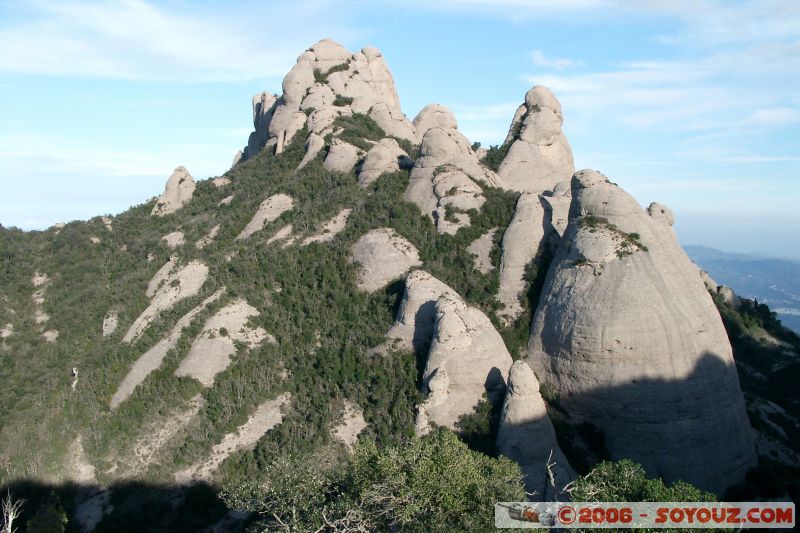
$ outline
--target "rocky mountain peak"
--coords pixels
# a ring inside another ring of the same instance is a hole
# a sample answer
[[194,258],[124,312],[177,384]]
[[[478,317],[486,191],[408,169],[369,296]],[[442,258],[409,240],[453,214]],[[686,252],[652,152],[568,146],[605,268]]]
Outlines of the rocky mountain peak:
[[179,209],[191,199],[195,190],[196,185],[194,179],[185,167],[177,166],[167,181],[164,192],[159,196],[152,210],[151,215],[162,216],[173,213]]
[[283,80],[281,97],[264,92],[253,98],[254,131],[243,154],[245,159],[253,157],[263,147],[273,148],[276,153],[281,153],[284,148],[303,127],[307,127],[310,137],[306,144],[314,144],[311,137],[335,134],[332,127],[337,117],[361,114],[369,116],[388,134],[400,139],[415,140],[414,126],[402,112],[393,77],[380,51],[373,47],[365,47],[359,52],[351,53],[340,44],[330,39],[324,39],[315,44],[299,56],[296,63]]
[[561,128],[563,121],[561,105],[553,94],[545,87],[535,86],[526,93],[524,103],[519,106],[512,121],[506,141],[510,146],[506,155],[498,170],[498,175],[507,188],[524,192],[541,192],[552,189],[555,184],[570,177],[575,172],[572,151],[568,141]]
[[606,436],[612,458],[628,457],[642,464],[649,473],[671,480],[681,479],[718,492],[742,477],[755,462],[753,443],[727,334],[696,267],[681,249],[669,224],[672,215],[663,205],[645,210],[628,194],[597,171],[577,171],[572,180],[572,199],[568,226],[549,271],[532,326],[527,358],[540,380],[552,387],[571,416],[595,424]]

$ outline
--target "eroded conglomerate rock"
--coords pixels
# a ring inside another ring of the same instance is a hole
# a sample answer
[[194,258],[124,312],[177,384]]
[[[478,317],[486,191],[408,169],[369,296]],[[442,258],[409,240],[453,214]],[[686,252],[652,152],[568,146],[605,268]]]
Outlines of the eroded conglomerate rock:
[[358,178],[358,182],[360,186],[364,187],[373,182],[383,174],[388,173],[396,172],[403,168],[412,168],[413,162],[409,156],[399,145],[395,139],[389,138],[384,138],[369,149],[359,171]]
[[511,367],[498,431],[497,442],[498,451],[518,463],[524,476],[525,491],[532,494],[531,500],[540,501],[564,500],[563,487],[575,478],[575,474],[558,445],[554,428],[547,414],[545,403],[540,393],[539,382],[528,364],[521,360],[515,362]]
[[221,288],[179,319],[165,338],[161,340],[149,349],[136,360],[112,397],[110,403],[110,408],[114,410],[133,393],[136,388],[146,379],[149,374],[160,367],[169,350],[174,349],[179,341],[184,329],[188,327],[196,316],[224,294],[226,288]]
[[253,100],[253,113],[254,129],[244,153],[245,158],[253,158],[265,145],[279,154],[302,128],[306,127],[310,134],[306,142],[307,156],[301,165],[303,166],[318,153],[325,135],[336,134],[331,128],[337,117],[361,114],[371,117],[388,135],[401,139],[416,140],[413,125],[402,112],[393,78],[380,51],[372,47],[366,47],[354,54],[330,39],[323,39],[299,56],[296,63],[284,79],[281,96],[264,93],[255,96]]
[[353,450],[360,434],[368,425],[363,416],[363,411],[358,404],[345,400],[342,412],[342,421],[332,431],[333,437],[340,441],[351,451]]
[[322,224],[318,232],[305,238],[301,244],[305,246],[314,242],[327,242],[333,240],[338,233],[342,232],[345,228],[349,217],[352,212],[351,208],[344,208],[337,215]]
[[259,345],[264,341],[275,342],[274,338],[261,327],[251,328],[248,324],[250,317],[258,316],[260,312],[245,301],[240,299],[228,304],[206,321],[202,331],[194,341],[188,354],[175,371],[175,375],[194,378],[207,387],[212,386],[216,375],[225,370],[231,364],[231,358],[236,352],[236,342],[242,343],[251,349]]
[[179,483],[187,483],[193,480],[210,480],[218,467],[232,454],[245,449],[250,449],[270,430],[282,422],[283,416],[283,408],[291,399],[291,393],[285,393],[275,398],[264,402],[258,406],[245,423],[238,427],[236,431],[227,434],[213,447],[209,456],[203,461],[195,464],[175,474],[175,480]]
[[431,423],[456,430],[459,419],[473,413],[475,408],[484,398],[493,403],[501,402],[505,391],[505,380],[512,363],[512,359],[501,338],[486,315],[476,308],[466,305],[460,297],[452,293],[444,293],[436,302],[433,335],[423,376],[423,391],[428,393],[426,400],[418,407],[415,425],[418,434],[428,433]]
[[423,270],[415,270],[408,275],[405,281],[404,295],[397,313],[395,322],[387,333],[388,347],[396,349],[426,353],[432,340],[436,313],[436,303],[441,296],[447,294],[457,298],[457,293],[447,285]]
[[179,166],[173,171],[166,184],[164,192],[158,197],[150,215],[163,216],[173,213],[182,207],[191,200],[196,186],[194,179],[189,173],[185,167]]
[[273,221],[285,212],[293,208],[294,204],[293,198],[285,194],[279,193],[269,197],[262,202],[251,220],[236,238],[236,240],[241,240],[246,238],[260,230],[267,224]]
[[134,341],[152,322],[160,313],[171,308],[179,302],[198,293],[206,280],[209,270],[206,265],[198,261],[192,261],[184,266],[177,268],[176,258],[171,258],[154,276],[149,283],[146,294],[150,300],[150,304],[137,318],[123,337],[122,342],[129,343]]
[[546,214],[539,195],[534,193],[522,193],[518,200],[514,215],[503,235],[499,285],[497,299],[504,307],[498,311],[498,315],[507,323],[511,323],[519,317],[523,310],[520,300],[526,289],[525,270],[528,264],[534,259],[541,248],[546,232]]
[[753,440],[728,339],[718,313],[694,265],[681,248],[659,208],[648,215],[633,198],[595,171],[580,171],[572,178],[572,201],[569,224],[545,282],[542,298],[533,320],[527,358],[540,380],[554,390],[563,406],[575,420],[589,422],[603,431],[613,459],[630,458],[644,466],[648,474],[662,476],[668,483],[680,478],[701,488],[721,493],[731,484],[742,480],[746,471],[755,464]]
[[479,182],[488,186],[499,186],[500,182],[494,173],[480,164],[468,140],[457,130],[454,116],[445,107],[436,105],[425,107],[415,119],[420,125],[428,128],[421,139],[420,154],[411,172],[408,185],[403,198],[417,205],[423,213],[431,217],[439,232],[455,234],[460,228],[471,224],[467,210],[480,208],[486,200]]
[[492,228],[486,232],[470,244],[467,251],[474,255],[474,268],[483,274],[489,274],[494,268],[491,259],[491,252],[494,242],[494,236],[497,232],[497,228]]
[[115,332],[118,326],[118,316],[119,312],[117,308],[115,307],[108,311],[103,320],[102,327],[102,333],[103,337],[107,337]]
[[557,182],[570,178],[574,171],[574,162],[570,145],[561,128],[563,117],[560,103],[549,90],[541,86],[535,86],[525,95],[525,102],[518,109],[512,122],[506,142],[512,143],[497,173],[505,187],[514,190],[540,193],[546,190],[552,190]]
[[344,173],[348,173],[352,172],[362,153],[360,149],[353,145],[339,139],[334,139],[331,143],[328,153],[323,164],[323,168],[331,172]]
[[382,288],[395,279],[400,277],[413,267],[421,265],[418,251],[411,242],[396,234],[392,228],[378,228],[365,234],[353,245],[351,257],[353,261],[361,265],[358,277],[358,289],[368,292],[373,292]]
[[175,231],[163,236],[162,238],[166,243],[168,247],[172,250],[176,248],[185,244],[185,234],[181,231]]

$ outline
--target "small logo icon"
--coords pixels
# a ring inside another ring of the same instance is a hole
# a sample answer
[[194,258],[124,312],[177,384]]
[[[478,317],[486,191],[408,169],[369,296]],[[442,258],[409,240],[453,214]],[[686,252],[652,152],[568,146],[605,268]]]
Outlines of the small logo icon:
[[562,507],[558,511],[558,521],[562,524],[567,525],[572,524],[575,520],[575,511],[572,506],[567,505]]

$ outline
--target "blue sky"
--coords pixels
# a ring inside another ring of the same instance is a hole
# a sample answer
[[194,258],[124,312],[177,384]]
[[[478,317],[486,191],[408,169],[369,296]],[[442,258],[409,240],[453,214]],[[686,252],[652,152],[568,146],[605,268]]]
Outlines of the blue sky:
[[412,118],[426,103],[437,102],[452,108],[465,135],[486,145],[501,143],[515,109],[532,84],[546,84],[561,101],[577,168],[598,168],[645,204],[657,200],[674,208],[679,239],[686,244],[705,244],[732,251],[800,258],[800,2],[793,0],[722,1],[702,0],[423,0],[223,2],[209,0],[190,2],[36,0],[28,2],[0,2],[0,224],[34,230],[57,222],[119,212],[158,194],[175,165],[185,165],[198,180],[223,173],[251,130],[250,96],[265,89],[279,92],[281,79],[304,49],[323,37],[332,37],[354,51],[369,43],[382,50],[394,75],[405,113]]

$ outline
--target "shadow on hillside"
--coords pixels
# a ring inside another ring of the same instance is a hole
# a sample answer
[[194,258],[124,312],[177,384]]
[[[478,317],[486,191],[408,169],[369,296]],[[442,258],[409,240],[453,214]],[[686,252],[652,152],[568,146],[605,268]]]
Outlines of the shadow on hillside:
[[[548,400],[550,417],[556,429],[560,446],[578,471],[585,475],[598,460],[606,458],[613,460],[630,459],[642,465],[650,477],[660,477],[670,484],[680,479],[721,496],[755,495],[752,490],[744,491],[745,484],[752,484],[752,459],[755,455],[750,424],[743,404],[736,369],[712,354],[704,354],[687,377],[680,379],[634,378],[622,385],[589,387],[584,381],[582,392],[560,393],[554,384],[544,383],[542,388]],[[759,494],[783,490],[796,491],[797,480],[792,481],[774,479],[775,490],[762,486]],[[588,376],[587,380],[601,382],[605,376]],[[570,367],[572,373],[580,370]],[[552,369],[558,371],[558,363]]]
[[209,484],[201,482],[183,486],[127,481],[117,482],[106,487],[73,483],[55,484],[26,480],[17,480],[0,487],[3,496],[10,492],[14,499],[24,499],[22,514],[17,523],[19,532],[27,531],[28,521],[37,516],[40,520],[51,512],[54,505],[62,507],[68,519],[66,532],[84,532],[89,524],[95,524],[94,532],[142,532],[209,531],[214,524],[224,525],[224,531],[234,531],[243,530],[246,520],[234,518],[217,495],[217,489]]

